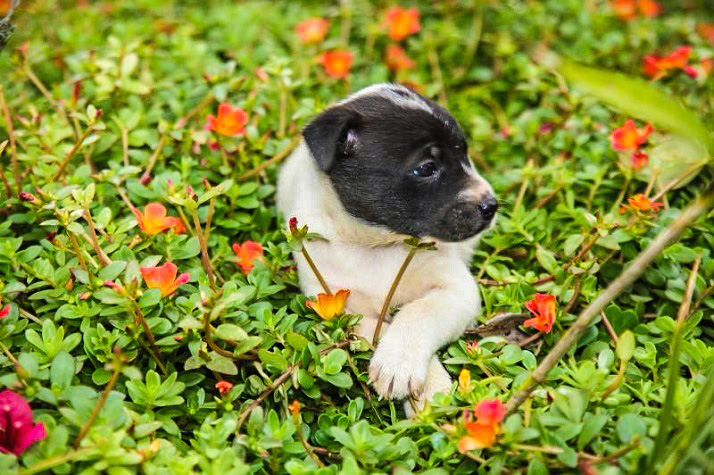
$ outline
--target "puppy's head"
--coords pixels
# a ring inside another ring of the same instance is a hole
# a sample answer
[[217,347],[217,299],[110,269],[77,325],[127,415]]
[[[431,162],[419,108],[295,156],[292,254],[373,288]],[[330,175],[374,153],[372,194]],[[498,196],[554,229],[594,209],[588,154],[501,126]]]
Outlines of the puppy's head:
[[328,175],[338,197],[348,213],[369,223],[385,227],[397,233],[421,237],[432,237],[446,241],[461,241],[476,235],[490,225],[497,210],[498,204],[488,183],[476,173],[467,155],[467,144],[463,133],[456,121],[444,108],[404,87],[390,84],[379,84],[362,90],[323,112],[304,129],[303,136],[320,169]]

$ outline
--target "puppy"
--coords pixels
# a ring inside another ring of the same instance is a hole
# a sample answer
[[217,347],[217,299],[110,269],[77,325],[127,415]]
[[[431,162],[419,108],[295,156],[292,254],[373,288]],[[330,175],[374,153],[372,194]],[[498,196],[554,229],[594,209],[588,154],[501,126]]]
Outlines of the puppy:
[[[420,408],[437,392],[449,393],[452,379],[434,354],[442,346],[459,337],[480,311],[480,295],[469,267],[479,233],[490,228],[499,205],[489,184],[475,171],[467,155],[467,142],[456,120],[441,106],[400,85],[378,84],[365,88],[319,114],[303,131],[303,140],[282,168],[278,181],[277,205],[286,218],[295,217],[328,240],[309,242],[310,253],[331,288],[352,290],[347,305],[349,313],[364,315],[356,333],[371,341],[379,313],[387,293],[408,252],[403,240],[413,236],[436,242],[438,250],[418,252],[405,273],[391,305],[400,308],[389,325],[382,328],[381,337],[369,367],[369,379],[379,397],[399,399],[412,395]],[[309,296],[323,291],[301,254],[295,254],[301,288]]]

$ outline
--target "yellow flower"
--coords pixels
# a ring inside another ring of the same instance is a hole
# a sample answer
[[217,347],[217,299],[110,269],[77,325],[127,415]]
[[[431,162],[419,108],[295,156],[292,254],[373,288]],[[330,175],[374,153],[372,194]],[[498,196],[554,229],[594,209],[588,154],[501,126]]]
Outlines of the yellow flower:
[[465,368],[461,370],[459,377],[459,390],[464,393],[470,392],[471,388],[471,375],[469,370]]
[[344,313],[346,302],[350,294],[350,290],[343,289],[332,295],[321,293],[317,295],[317,301],[307,301],[306,303],[307,307],[313,310],[323,319],[328,321]]

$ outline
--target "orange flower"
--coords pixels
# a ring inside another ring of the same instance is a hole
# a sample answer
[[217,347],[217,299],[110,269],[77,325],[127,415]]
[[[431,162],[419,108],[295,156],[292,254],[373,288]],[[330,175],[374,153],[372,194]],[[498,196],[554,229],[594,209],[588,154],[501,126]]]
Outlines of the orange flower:
[[661,12],[661,7],[655,0],[612,0],[611,7],[616,16],[624,20],[631,20],[636,17],[638,12],[647,17],[653,17],[659,15]]
[[311,18],[301,23],[296,26],[296,31],[301,41],[306,44],[319,43],[323,41],[326,35],[330,25],[328,21],[321,18]]
[[264,252],[263,247],[259,243],[252,241],[247,241],[241,245],[237,243],[233,244],[232,248],[237,256],[239,260],[238,264],[245,274],[249,274],[255,266],[254,262],[256,261],[264,262],[263,256]]
[[691,76],[696,76],[692,69],[687,66],[693,48],[685,46],[679,48],[668,56],[662,57],[656,54],[644,56],[644,71],[645,75],[651,78],[656,79],[665,75],[668,71],[672,70],[681,69]]
[[464,453],[469,451],[493,446],[500,430],[499,425],[505,416],[506,412],[506,407],[500,400],[487,400],[479,403],[473,411],[477,421],[470,421],[471,415],[467,410],[464,415],[467,420],[464,426],[468,434],[460,440],[458,447],[459,452]]
[[346,79],[349,73],[349,71],[354,59],[354,55],[351,52],[344,51],[325,52],[320,58],[320,62],[323,66],[327,75],[335,79]]
[[459,390],[464,393],[470,392],[471,388],[471,374],[469,370],[464,367],[461,371],[458,379],[459,383]]
[[637,130],[634,120],[629,120],[625,122],[624,126],[615,130],[611,136],[612,145],[615,150],[620,151],[631,151],[635,152],[646,142],[653,131],[653,127],[649,124],[642,130]]
[[636,211],[647,212],[651,211],[658,212],[663,205],[662,203],[654,202],[646,198],[644,194],[638,194],[628,199],[628,205],[622,207],[620,211],[621,214],[625,212],[628,209]]
[[294,417],[298,416],[300,413],[300,405],[298,401],[296,400],[294,400],[292,404],[290,406],[291,411]]
[[12,0],[0,0],[0,17],[4,17],[9,11],[12,5]]
[[165,207],[158,203],[149,203],[144,209],[143,215],[138,209],[134,208],[132,210],[136,217],[140,227],[143,232],[149,235],[155,235],[165,231],[171,228],[178,234],[184,233],[186,230],[184,225],[180,218],[167,216],[167,211]]
[[534,300],[525,303],[525,307],[535,315],[535,317],[525,321],[524,324],[525,327],[534,327],[538,330],[545,333],[550,333],[554,322],[556,318],[557,305],[555,296],[536,293]]
[[323,319],[328,321],[344,313],[346,302],[350,294],[350,290],[342,289],[332,296],[324,293],[317,294],[317,301],[307,301],[306,306],[314,311]]
[[697,33],[714,46],[714,23],[701,23],[697,25]]
[[223,380],[224,381],[218,381],[215,385],[221,395],[224,395],[231,391],[232,387],[233,389],[233,384],[227,381]]
[[248,122],[248,115],[243,109],[237,108],[233,108],[229,103],[223,103],[219,105],[217,118],[210,114],[207,118],[210,129],[221,135],[229,137],[244,134],[246,125]]
[[396,41],[400,41],[412,34],[420,32],[419,9],[415,8],[404,9],[400,7],[393,7],[386,11],[386,21],[389,31],[390,38]]
[[386,55],[386,64],[389,69],[396,72],[401,71],[409,70],[414,67],[414,63],[406,54],[404,49],[395,44],[391,44],[387,46]]
[[159,288],[163,297],[170,296],[182,285],[186,283],[190,280],[190,274],[184,273],[177,277],[177,266],[170,262],[166,262],[163,266],[155,267],[140,267],[140,271],[149,289]]

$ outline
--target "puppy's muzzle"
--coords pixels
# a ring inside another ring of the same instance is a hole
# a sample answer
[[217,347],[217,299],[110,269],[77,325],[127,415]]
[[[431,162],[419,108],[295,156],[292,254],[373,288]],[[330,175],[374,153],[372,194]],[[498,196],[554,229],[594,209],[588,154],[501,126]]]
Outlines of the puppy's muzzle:
[[449,241],[455,242],[464,240],[474,236],[488,228],[491,224],[498,209],[499,203],[492,194],[489,193],[481,198],[458,202],[446,211],[438,227],[440,232],[435,237]]

